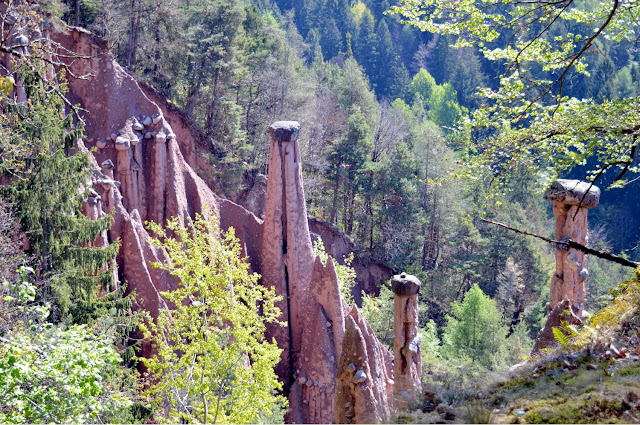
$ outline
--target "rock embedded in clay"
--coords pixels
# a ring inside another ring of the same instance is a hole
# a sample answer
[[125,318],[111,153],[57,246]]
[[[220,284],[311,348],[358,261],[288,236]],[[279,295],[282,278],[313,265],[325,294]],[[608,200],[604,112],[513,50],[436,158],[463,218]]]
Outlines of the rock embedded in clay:
[[96,143],[96,147],[99,149],[103,149],[106,148],[107,142],[103,140],[98,140]]
[[113,163],[110,159],[106,159],[108,160],[103,161],[101,165],[101,168],[105,170],[113,170],[115,167]]
[[300,129],[300,124],[296,121],[279,121],[272,124],[269,128],[270,134],[272,138],[280,142],[287,142],[296,141],[298,137]]
[[133,130],[138,131],[143,131],[144,129],[144,125],[136,121],[132,126]]
[[352,379],[352,382],[355,384],[361,383],[366,381],[367,377],[366,373],[365,373],[362,369],[357,371]]
[[102,188],[106,191],[120,187],[121,183],[112,179],[108,178],[103,178],[105,179],[99,179],[95,182],[102,186]]
[[145,126],[150,126],[153,122],[152,118],[148,116],[147,116],[143,118],[142,124]]
[[165,143],[167,140],[166,134],[164,132],[160,132],[155,135],[155,142],[160,143]]
[[121,136],[120,136],[116,138],[115,142],[115,146],[117,150],[121,151],[125,151],[129,149],[131,145],[130,141],[127,139]]
[[14,44],[13,48],[22,48],[26,47],[29,43],[29,41],[28,37],[23,34],[17,34],[13,36],[11,40]]

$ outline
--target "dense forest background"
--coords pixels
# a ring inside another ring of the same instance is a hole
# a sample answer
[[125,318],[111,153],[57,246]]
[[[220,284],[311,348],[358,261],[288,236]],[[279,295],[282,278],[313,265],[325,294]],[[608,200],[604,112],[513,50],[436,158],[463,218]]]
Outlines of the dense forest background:
[[[278,118],[301,121],[305,187],[310,214],[336,225],[357,243],[357,257],[418,275],[423,282],[424,320],[431,318],[442,327],[454,301],[460,301],[474,283],[496,301],[511,332],[522,321],[533,338],[544,318],[546,293],[553,262],[551,247],[478,221],[474,213],[479,209],[493,219],[546,236],[552,233],[551,209],[542,199],[540,182],[525,172],[497,189],[486,176],[463,182],[450,177],[471,153],[464,142],[488,135],[472,133],[458,125],[482,100],[475,95],[478,86],[496,87],[502,67],[485,59],[472,47],[453,49],[449,36],[434,35],[403,24],[398,16],[386,14],[388,1],[311,0],[247,1],[233,0],[106,1],[70,0],[63,19],[106,37],[121,64],[168,99],[194,122],[210,151],[208,159],[214,167],[217,191],[232,198],[265,178],[267,153],[266,127]],[[639,53],[632,44],[601,42],[589,57],[590,79],[578,74],[568,76],[566,94],[582,98],[610,99],[637,96],[640,85]],[[604,192],[600,206],[590,213],[590,244],[636,257],[640,238],[639,193],[631,182],[624,190]],[[610,288],[625,277],[625,270],[594,258],[590,259],[589,309],[598,308]],[[582,178],[580,168],[562,177]]]

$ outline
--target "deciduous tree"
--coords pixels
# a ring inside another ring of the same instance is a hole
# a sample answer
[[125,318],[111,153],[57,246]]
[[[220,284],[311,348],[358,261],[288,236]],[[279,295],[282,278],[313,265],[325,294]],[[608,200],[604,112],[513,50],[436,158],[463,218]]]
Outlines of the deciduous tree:
[[[150,339],[157,353],[147,359],[141,359],[151,372],[149,394],[156,398],[160,411],[166,402],[169,423],[184,420],[201,423],[253,423],[268,419],[272,412],[287,401],[274,393],[282,387],[273,371],[281,352],[274,341],[266,341],[264,337],[265,323],[276,321],[280,313],[275,304],[277,298],[272,290],[258,284],[259,275],[250,273],[248,262],[241,255],[241,248],[232,228],[222,234],[214,219],[196,215],[195,220],[184,225],[176,218],[169,220],[165,228],[155,223],[149,223],[149,228],[158,236],[152,242],[166,251],[168,261],[153,266],[168,271],[180,280],[179,288],[161,293],[175,309],[162,311],[156,321],[149,318],[141,327],[146,338]],[[211,217],[211,209],[204,213]]]

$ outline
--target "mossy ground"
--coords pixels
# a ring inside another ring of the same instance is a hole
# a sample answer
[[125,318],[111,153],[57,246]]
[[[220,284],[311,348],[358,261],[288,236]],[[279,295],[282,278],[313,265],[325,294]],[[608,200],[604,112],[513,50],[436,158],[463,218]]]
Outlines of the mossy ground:
[[[640,362],[636,359],[625,359],[618,362],[583,363],[573,370],[561,366],[547,367],[543,371],[530,372],[496,386],[493,395],[486,399],[488,405],[493,407],[493,422],[500,423],[636,423],[640,417]],[[588,369],[586,365],[595,365],[596,369]],[[582,360],[592,360],[583,356]]]
[[[560,361],[550,360],[537,363],[529,363],[507,377],[486,378],[480,392],[466,391],[463,397],[453,400],[437,395],[435,404],[427,407],[417,402],[412,410],[398,415],[396,422],[403,423],[640,423],[640,359],[634,356],[625,359],[600,361],[585,355],[579,357],[564,355]],[[567,368],[563,360],[569,361],[574,369]]]

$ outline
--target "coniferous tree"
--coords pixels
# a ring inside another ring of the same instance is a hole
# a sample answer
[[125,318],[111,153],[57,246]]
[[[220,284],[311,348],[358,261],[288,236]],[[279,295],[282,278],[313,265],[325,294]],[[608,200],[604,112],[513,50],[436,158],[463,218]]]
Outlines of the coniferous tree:
[[484,87],[486,78],[481,70],[480,59],[472,49],[468,48],[457,52],[455,64],[451,73],[447,81],[454,87],[457,93],[457,100],[458,104],[467,108],[475,108],[478,104],[478,100],[474,96],[479,87]]
[[405,101],[410,83],[409,72],[400,58],[399,55],[395,55],[390,65],[392,77],[392,82],[388,89],[388,94],[391,99],[404,99]]
[[428,70],[439,85],[447,81],[449,69],[449,59],[452,55],[454,49],[451,47],[452,39],[449,35],[440,35],[437,40],[431,58],[430,65]]
[[373,77],[373,81],[378,97],[389,97],[389,89],[393,82],[392,80],[394,76],[389,66],[395,56],[393,43],[389,29],[385,19],[381,19],[378,24],[376,31],[376,33],[378,44],[378,54],[375,67],[377,71]]
[[343,226],[346,232],[350,232],[353,224],[353,216],[354,212],[353,205],[357,183],[356,178],[366,160],[372,145],[371,130],[360,108],[355,108],[349,116],[346,134],[333,145],[328,158],[330,163],[328,179],[333,182],[333,198],[331,212],[331,222],[335,223],[338,210],[339,189],[342,185],[344,198],[343,217]]
[[[63,316],[69,316],[71,320],[82,323],[89,322],[115,305],[125,309],[127,301],[121,301],[123,287],[115,291],[111,266],[119,248],[118,241],[106,247],[92,247],[91,243],[111,225],[111,215],[94,221],[87,219],[79,210],[81,202],[87,198],[88,191],[81,191],[89,178],[89,154],[78,149],[76,142],[82,134],[81,123],[74,127],[71,114],[65,116],[62,102],[59,97],[49,92],[52,87],[45,87],[43,82],[34,80],[27,75],[24,81],[28,91],[29,103],[21,105],[10,105],[7,109],[6,122],[14,136],[26,139],[31,144],[38,147],[38,154],[29,159],[25,177],[16,180],[8,187],[8,194],[14,205],[23,230],[28,235],[32,252],[36,258],[43,277],[51,280],[51,289]],[[105,297],[97,298],[100,291],[112,292]]]
[[465,356],[488,367],[492,367],[502,362],[502,357],[504,350],[505,338],[507,330],[502,324],[502,317],[493,300],[482,292],[479,286],[475,283],[466,294],[462,303],[454,303],[452,308],[453,316],[449,316],[444,333],[444,339],[446,347],[453,356],[460,357]]
[[308,63],[312,63],[320,57],[323,58],[323,54],[322,50],[321,43],[320,44],[321,39],[320,35],[317,29],[313,29],[309,31],[306,40],[306,42],[310,47]]
[[322,22],[327,22],[330,17],[334,19],[338,28],[342,34],[350,33],[354,33],[355,25],[354,26],[353,16],[350,9],[348,0],[327,0],[324,7]]
[[366,74],[373,76],[375,72],[375,65],[377,60],[378,50],[378,42],[375,30],[375,24],[373,16],[367,8],[362,15],[362,18],[358,26],[357,36],[356,38],[354,54],[357,61],[363,68]]
[[323,54],[328,60],[336,56],[343,50],[342,37],[334,19],[330,18],[327,22],[324,23],[322,33],[322,40]]

